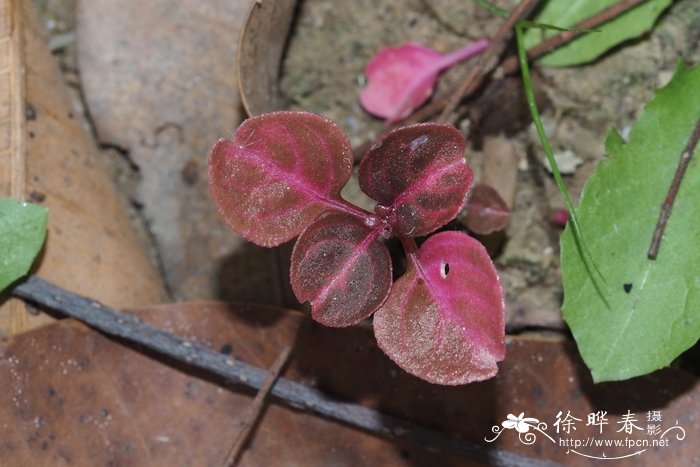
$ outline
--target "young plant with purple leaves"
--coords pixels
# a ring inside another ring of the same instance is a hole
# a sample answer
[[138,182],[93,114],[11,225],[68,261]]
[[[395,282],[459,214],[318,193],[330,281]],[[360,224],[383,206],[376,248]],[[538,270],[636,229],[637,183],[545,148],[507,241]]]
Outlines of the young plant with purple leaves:
[[[404,370],[430,382],[455,385],[486,379],[496,375],[498,362],[505,357],[503,296],[496,269],[482,244],[462,232],[447,231],[434,234],[418,248],[414,238],[430,234],[453,219],[463,206],[472,181],[472,173],[464,158],[465,141],[463,135],[451,126],[439,124],[420,124],[393,130],[371,146],[359,165],[360,187],[377,202],[373,214],[348,202],[339,193],[352,174],[353,159],[348,137],[336,124],[318,115],[304,112],[274,112],[247,119],[236,132],[233,140],[220,140],[212,150],[209,163],[209,185],[222,216],[234,230],[256,244],[271,247],[299,236],[293,251],[290,276],[293,290],[299,301],[310,301],[312,317],[324,325],[338,327],[353,325],[374,314],[374,332],[381,349]],[[391,255],[382,240],[397,235],[408,257],[407,271],[393,285]]]

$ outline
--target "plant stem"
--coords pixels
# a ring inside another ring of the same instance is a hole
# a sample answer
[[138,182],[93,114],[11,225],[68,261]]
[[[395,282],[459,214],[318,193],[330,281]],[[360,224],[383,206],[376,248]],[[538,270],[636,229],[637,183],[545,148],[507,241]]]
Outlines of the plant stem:
[[332,199],[318,198],[321,202],[327,205],[330,209],[346,213],[352,215],[361,219],[364,221],[375,216],[370,212],[343,199],[339,201]]
[[[610,7],[601,11],[582,21],[572,26],[571,30],[563,31],[549,38],[527,50],[527,56],[528,60],[533,60],[540,57],[550,51],[576,39],[587,30],[593,29],[623,14],[648,0],[623,0]],[[515,55],[504,60],[500,67],[506,75],[516,71],[519,66],[519,57]]]
[[442,70],[456,64],[473,56],[481,53],[489,47],[490,43],[487,39],[480,39],[461,48],[452,52],[443,55],[441,59],[437,63],[434,70],[430,69],[431,73]]
[[656,259],[668,219],[670,215],[683,177],[688,167],[697,145],[700,138],[700,118],[696,124],[690,138],[681,155],[679,163],[673,179],[661,208],[659,218],[656,225],[651,243],[648,252],[648,259]]
[[421,267],[417,259],[418,247],[416,243],[414,238],[403,235],[400,235],[399,238],[401,242],[405,254],[410,265],[414,267],[420,271]]
[[[106,306],[94,300],[71,293],[31,274],[10,291],[13,295],[82,322],[95,329],[112,336],[120,338],[175,360],[249,388],[261,389],[268,376],[266,371],[220,353],[144,322],[134,316]],[[415,422],[385,414],[361,405],[337,401],[327,396],[318,390],[284,378],[279,378],[272,387],[270,394],[277,400],[291,407],[308,411],[387,438],[417,443],[431,449],[449,453],[492,465],[523,466],[557,465],[550,462],[525,457],[494,446],[484,446],[466,441],[454,435],[425,427]]]
[[519,19],[526,17],[537,4],[539,0],[522,0],[511,12],[506,20],[502,23],[486,51],[480,57],[478,61],[467,77],[452,95],[439,116],[437,122],[447,122],[449,118],[466,94],[470,94],[479,87],[484,78],[488,74],[496,67],[499,58],[512,34],[513,27]]
[[278,378],[281,371],[286,364],[293,348],[293,344],[283,349],[273,364],[269,369],[269,373],[263,385],[258,392],[254,400],[246,412],[241,423],[241,428],[229,451],[223,464],[224,467],[234,467],[248,439],[255,422],[261,415],[264,405],[267,396]]

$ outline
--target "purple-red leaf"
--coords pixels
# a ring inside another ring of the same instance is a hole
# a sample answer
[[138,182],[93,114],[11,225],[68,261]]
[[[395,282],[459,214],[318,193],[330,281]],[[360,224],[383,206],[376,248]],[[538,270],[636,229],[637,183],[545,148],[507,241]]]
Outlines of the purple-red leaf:
[[443,55],[425,46],[413,43],[407,43],[401,46],[384,48],[368,62],[364,73],[369,84],[360,92],[360,101],[364,109],[373,115],[387,119],[390,124],[407,116],[416,108],[425,102],[431,95],[440,71],[458,62],[481,52],[488,46],[488,41],[480,40],[452,53]]
[[310,301],[312,306],[312,318],[325,325],[336,327],[350,326],[370,316],[385,300],[389,292],[392,280],[390,255],[385,245],[378,241],[379,230],[368,228],[360,218],[344,213],[331,212],[322,215],[301,234],[293,250],[291,264],[291,283],[294,292],[300,302]]
[[481,184],[477,184],[473,188],[466,206],[467,214],[466,221],[466,225],[469,230],[477,234],[486,235],[504,229],[510,220],[510,210],[506,203],[495,189],[489,185]]
[[458,214],[463,205],[472,180],[472,172],[464,158],[465,140],[461,132],[449,125],[426,123],[399,128],[389,133],[371,147],[362,160],[359,169],[359,179],[362,190],[379,203],[375,212],[388,220],[392,228],[400,235],[419,236],[425,235],[446,224]]
[[340,197],[340,191],[350,177],[353,159],[349,139],[340,127],[324,117],[306,112],[289,112],[285,111],[265,114],[248,119],[236,131],[233,140],[220,140],[211,151],[209,162],[209,186],[214,199],[223,217],[234,230],[256,244],[273,247],[295,237],[317,216],[326,209],[353,210]]
[[386,302],[374,315],[374,330],[379,345],[386,354],[407,372],[433,383],[454,385],[483,380],[494,376],[497,371],[496,363],[505,357],[504,330],[504,307],[503,296],[497,273],[485,249],[479,242],[465,234],[457,232],[441,232],[428,239],[420,249],[406,274],[396,281]]

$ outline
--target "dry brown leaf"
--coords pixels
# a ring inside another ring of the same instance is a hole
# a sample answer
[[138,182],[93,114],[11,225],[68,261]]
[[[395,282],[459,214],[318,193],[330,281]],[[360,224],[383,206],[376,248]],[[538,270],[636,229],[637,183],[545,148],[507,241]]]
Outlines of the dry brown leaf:
[[249,0],[180,1],[175,8],[170,0],[136,1],[89,0],[77,2],[78,57],[85,94],[100,140],[128,150],[131,158],[139,166],[141,178],[136,195],[142,204],[161,255],[167,281],[176,298],[222,298],[278,304],[292,301],[285,286],[288,274],[279,252],[256,247],[233,234],[220,217],[209,195],[206,172],[208,152],[217,139],[229,136],[243,117],[235,74],[235,53],[238,34]]
[[242,30],[238,53],[237,71],[240,81],[239,85],[243,104],[250,115],[256,115],[282,108],[278,79],[280,75],[281,65],[283,54],[294,17],[296,0],[279,0],[272,2],[254,2],[251,6]]
[[[69,457],[74,465],[100,465],[108,462],[137,465],[218,465],[236,432],[237,426],[253,392],[223,389],[192,372],[187,373],[114,342],[69,320],[9,339],[0,349],[0,459],[17,459],[17,465],[53,465]],[[378,350],[369,326],[335,329],[312,325],[303,327],[286,377],[312,384],[341,399],[358,402],[441,429],[453,431],[478,444],[509,414],[525,413],[551,424],[558,410],[569,411],[580,418],[598,410],[608,410],[611,424],[629,409],[644,418],[647,410],[662,410],[665,423],[672,425],[676,419],[690,436],[683,442],[676,440],[671,448],[648,451],[635,459],[636,465],[686,465],[700,454],[691,436],[700,428],[700,421],[693,415],[700,393],[696,378],[671,368],[628,382],[593,385],[572,344],[560,340],[509,338],[508,355],[495,379],[462,387],[433,386],[402,372]],[[418,446],[392,443],[356,430],[271,403],[254,432],[240,466],[294,465],[315,466],[399,465],[473,465],[464,460],[424,450]],[[211,302],[159,306],[138,312],[143,319],[256,365],[266,368],[290,341],[302,315],[271,307],[237,306]],[[496,441],[500,447],[539,459],[550,459],[568,465],[590,465],[589,461],[543,439],[530,446],[522,445],[514,431],[505,433]],[[625,437],[612,426],[605,434],[611,438]],[[630,438],[645,438],[638,431]]]
[[[72,108],[61,74],[48,49],[32,1],[2,0],[0,4],[0,160],[0,195],[26,199],[49,207],[48,239],[37,270],[38,275],[74,292],[92,296],[108,304],[133,307],[163,301],[165,294],[161,281],[135,234],[123,205],[99,158],[96,147],[87,132],[85,122]],[[19,332],[49,321],[46,315],[30,315],[21,301],[9,300],[0,308],[0,336]]]
[[[175,465],[220,466],[253,394],[249,389],[235,392],[171,367],[112,341],[72,321],[63,322],[12,338],[0,347],[0,448],[0,459],[13,459],[13,465],[129,465],[170,466]],[[402,456],[431,456],[419,448],[408,446],[401,452],[383,440],[350,428],[273,404],[265,412],[241,458],[240,466],[302,465],[309,466],[408,465]],[[139,313],[149,321],[262,367],[269,366],[281,348],[289,343],[301,318],[299,314],[261,307],[231,307],[216,303],[197,303],[159,307]]]

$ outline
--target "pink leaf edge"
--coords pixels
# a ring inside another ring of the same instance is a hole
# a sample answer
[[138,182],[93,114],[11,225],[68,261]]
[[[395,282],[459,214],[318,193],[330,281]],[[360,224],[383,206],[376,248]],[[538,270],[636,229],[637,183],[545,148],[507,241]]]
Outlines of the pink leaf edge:
[[430,237],[413,257],[412,266],[394,285],[388,298],[374,315],[374,331],[379,346],[391,359],[407,372],[432,383],[447,385],[465,384],[493,377],[498,372],[497,362],[505,358],[505,310],[503,294],[498,275],[486,250],[476,239],[459,232],[441,232]]

